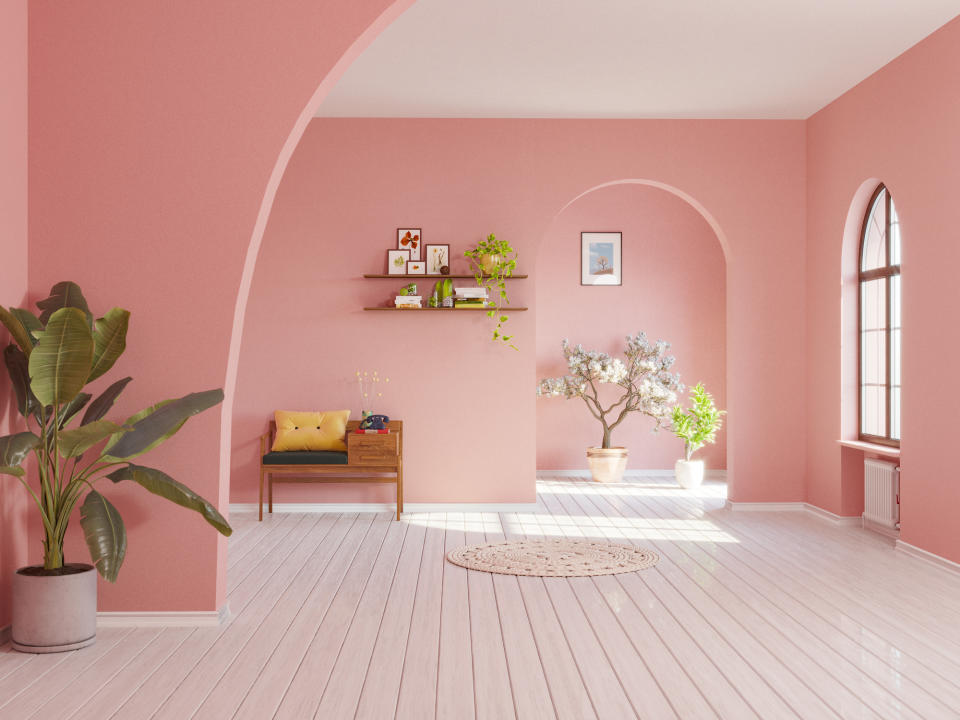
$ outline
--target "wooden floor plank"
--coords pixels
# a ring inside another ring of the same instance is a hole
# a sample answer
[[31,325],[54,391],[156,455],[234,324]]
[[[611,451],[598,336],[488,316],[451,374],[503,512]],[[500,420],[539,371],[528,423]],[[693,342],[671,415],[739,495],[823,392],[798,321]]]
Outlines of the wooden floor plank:
[[404,529],[399,523],[392,523],[389,516],[381,513],[367,534],[324,619],[317,627],[306,653],[296,669],[275,717],[298,720],[313,717],[352,622],[388,533],[395,541]]
[[[443,568],[442,595],[436,709],[436,719],[441,720],[463,720],[476,717],[473,660],[473,640],[471,632],[467,570],[445,561]],[[445,553],[465,544],[463,515],[458,513],[446,513],[446,524]]]
[[[444,558],[445,527],[443,515],[439,519],[426,515],[427,528],[410,626],[402,668],[400,685],[396,708],[396,717],[402,720],[434,720],[436,711],[437,681]],[[383,705],[375,691],[369,689],[361,698],[357,719],[374,720],[390,715],[378,713]]]
[[[374,647],[362,682],[355,718],[385,718],[396,714],[404,665],[411,632],[414,606],[424,559],[427,531],[426,516],[413,515],[403,519],[409,525],[400,556],[393,585],[387,599],[387,605],[378,629]],[[417,673],[427,675],[435,682],[435,666],[417,667]],[[438,565],[439,561],[434,550],[431,558],[433,565]],[[432,702],[428,712],[423,717],[433,714]]]

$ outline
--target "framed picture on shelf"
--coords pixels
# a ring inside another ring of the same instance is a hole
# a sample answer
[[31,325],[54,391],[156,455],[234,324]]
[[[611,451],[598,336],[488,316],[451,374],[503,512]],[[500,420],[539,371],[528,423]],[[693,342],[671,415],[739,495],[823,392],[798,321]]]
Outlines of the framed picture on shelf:
[[581,285],[613,285],[617,286],[622,285],[622,232],[581,232]]
[[410,250],[410,261],[422,261],[422,233],[421,229],[404,228],[398,228],[397,233],[398,240],[397,248],[403,250]]
[[427,265],[427,274],[432,275],[440,275],[449,274],[450,254],[450,248],[449,244],[425,245],[425,261]]
[[406,265],[406,274],[411,275],[422,275],[426,274],[426,261],[409,261]]
[[403,275],[407,273],[407,265],[410,259],[410,250],[388,250],[388,267],[387,271],[389,275]]

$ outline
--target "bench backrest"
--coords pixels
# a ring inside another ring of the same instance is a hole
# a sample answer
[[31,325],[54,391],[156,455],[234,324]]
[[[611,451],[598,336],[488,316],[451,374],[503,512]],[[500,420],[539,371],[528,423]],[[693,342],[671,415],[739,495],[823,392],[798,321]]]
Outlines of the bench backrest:
[[[276,437],[276,421],[272,418],[269,422],[269,447],[272,447]],[[392,420],[388,425],[392,432],[397,433],[402,435],[403,422],[399,420]],[[360,425],[360,421],[350,420],[347,424],[346,430],[347,434],[353,433]]]

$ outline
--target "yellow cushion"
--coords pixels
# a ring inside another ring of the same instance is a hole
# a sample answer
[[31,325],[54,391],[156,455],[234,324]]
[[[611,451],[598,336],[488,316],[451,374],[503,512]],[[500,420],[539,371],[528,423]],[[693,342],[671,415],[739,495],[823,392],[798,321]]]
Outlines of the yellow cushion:
[[277,431],[272,451],[276,452],[287,451],[346,451],[345,437],[346,427],[350,412],[349,410],[323,412],[309,412],[275,411]]

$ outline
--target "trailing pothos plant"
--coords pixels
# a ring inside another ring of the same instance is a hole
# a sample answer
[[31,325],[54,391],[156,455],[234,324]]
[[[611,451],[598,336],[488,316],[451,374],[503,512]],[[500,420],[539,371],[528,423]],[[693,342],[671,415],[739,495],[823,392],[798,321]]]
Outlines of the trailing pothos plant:
[[[134,463],[134,459],[156,447],[176,433],[190,417],[222,402],[223,391],[216,389],[162,401],[120,422],[103,419],[132,378],[118,379],[95,398],[83,389],[109,371],[124,351],[130,312],[116,307],[95,320],[80,289],[74,282],[59,282],[51,290],[49,297],[37,303],[40,316],[22,308],[0,309],[0,320],[15,340],[4,349],[4,360],[13,385],[19,412],[26,420],[27,430],[0,438],[0,474],[19,478],[38,507],[44,531],[44,569],[53,575],[64,566],[63,542],[72,513],[81,498],[80,521],[93,564],[106,580],[115,581],[125,556],[127,541],[123,520],[115,507],[93,485],[105,478],[115,484],[131,482],[170,501],[200,513],[208,523],[226,536],[233,530],[212,504],[162,471]],[[23,463],[32,454],[35,460],[39,492],[28,482]]]
[[509,304],[505,279],[511,276],[516,267],[517,253],[507,240],[498,240],[494,234],[490,234],[485,240],[481,240],[474,249],[465,252],[464,256],[470,260],[473,267],[475,279],[478,285],[487,288],[488,294],[496,305],[487,311],[487,316],[497,321],[492,337],[495,342],[501,342],[516,350],[516,346],[512,341],[513,335],[504,334],[503,325],[509,319],[503,307]]

